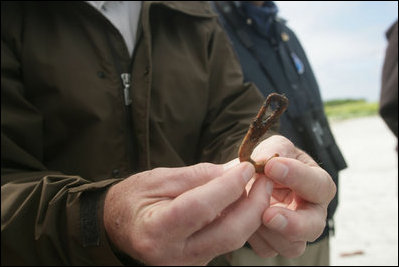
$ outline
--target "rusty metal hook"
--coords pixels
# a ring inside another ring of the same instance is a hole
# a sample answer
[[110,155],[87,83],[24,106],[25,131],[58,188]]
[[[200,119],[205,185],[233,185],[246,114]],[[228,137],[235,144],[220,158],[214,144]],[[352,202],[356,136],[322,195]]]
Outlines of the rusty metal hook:
[[[275,93],[270,93],[261,107],[257,115],[253,121],[250,125],[248,130],[246,134],[241,143],[238,154],[240,162],[248,161],[254,165],[257,173],[264,173],[264,167],[268,160],[270,159],[259,162],[255,162],[251,157],[251,155],[259,140],[268,130],[279,118],[286,109],[288,105],[288,99],[283,95]],[[272,111],[270,115],[266,116],[266,112],[270,106]],[[277,107],[273,108],[272,104],[277,103]],[[280,156],[276,153],[275,155],[270,158]]]

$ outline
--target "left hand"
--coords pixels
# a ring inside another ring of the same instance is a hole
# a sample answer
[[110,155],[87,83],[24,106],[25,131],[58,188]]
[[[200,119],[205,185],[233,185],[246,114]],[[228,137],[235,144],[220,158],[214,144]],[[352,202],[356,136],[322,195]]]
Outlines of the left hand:
[[[252,157],[254,161],[268,159],[278,152],[279,157],[271,158],[264,167],[264,174],[256,174],[255,179],[264,176],[274,182],[274,186],[269,208],[264,211],[262,219],[263,223],[253,235],[248,240],[255,253],[262,257],[272,257],[278,254],[288,258],[297,257],[304,253],[307,241],[315,241],[321,234],[325,226],[327,213],[327,206],[336,194],[336,186],[329,174],[323,169],[306,153],[293,145],[289,140],[282,136],[276,135],[261,142],[254,150]],[[250,183],[246,190],[250,190]]]

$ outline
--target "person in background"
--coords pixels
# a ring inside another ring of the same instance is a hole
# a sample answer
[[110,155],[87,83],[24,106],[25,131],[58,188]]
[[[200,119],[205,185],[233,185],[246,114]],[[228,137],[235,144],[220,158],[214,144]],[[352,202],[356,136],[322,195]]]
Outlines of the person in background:
[[[212,1],[212,7],[218,13],[220,21],[228,35],[237,55],[242,67],[245,81],[254,82],[264,96],[274,92],[286,95],[290,101],[288,109],[281,117],[280,126],[280,133],[309,154],[331,175],[338,187],[338,181],[339,171],[347,167],[346,163],[340,150],[335,141],[325,114],[318,84],[304,50],[295,34],[287,25],[286,21],[278,16],[278,8],[273,1]],[[310,242],[307,251],[300,257],[296,259],[289,259],[282,254],[273,258],[263,259],[251,250],[249,245],[236,252],[230,253],[231,265],[259,265],[329,265],[329,233],[334,230],[333,216],[338,203],[338,193],[329,205],[326,226],[321,236],[315,242]]]
[[[151,1],[21,2],[1,2],[1,211],[1,259],[2,265],[191,265],[205,265],[217,256],[238,249],[247,241],[255,248],[266,255],[281,251],[291,256],[298,256],[304,252],[307,241],[316,239],[322,232],[328,205],[337,190],[331,178],[311,157],[275,131],[268,133],[256,148],[253,156],[256,160],[267,159],[276,153],[281,155],[268,161],[263,174],[256,174],[252,164],[237,160],[238,147],[264,99],[253,84],[243,82],[242,72],[225,35],[208,2]],[[274,184],[291,198],[282,200],[279,206],[269,206]],[[256,176],[255,183],[247,182]]]
[[[396,20],[389,28],[386,32],[386,37],[388,41],[388,44],[386,49],[382,72],[381,83],[380,97],[379,106],[379,113],[389,128],[396,137],[398,137],[398,21]],[[396,150],[398,150],[398,146],[396,144]]]

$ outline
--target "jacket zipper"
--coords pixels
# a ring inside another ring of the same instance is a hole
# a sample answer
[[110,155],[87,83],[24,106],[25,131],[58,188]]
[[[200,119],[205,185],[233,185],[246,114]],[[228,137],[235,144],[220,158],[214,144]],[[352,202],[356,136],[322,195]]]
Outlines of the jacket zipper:
[[[131,60],[128,69],[124,68],[117,58],[118,58],[116,50],[111,41],[109,35],[105,29],[108,27],[104,27],[104,34],[106,39],[109,46],[110,52],[114,62],[115,67],[117,72],[120,76],[122,84],[122,91],[124,104],[124,108],[126,121],[126,135],[125,133],[127,152],[128,168],[131,169],[127,171],[134,171],[137,166],[137,158],[134,154],[134,147],[137,147],[137,142],[133,136],[133,132],[134,128],[132,114],[131,115],[132,107],[132,99],[130,94],[131,82],[131,75],[133,60]],[[123,37],[113,24],[107,19],[97,10],[89,4],[86,3],[84,6],[88,8],[92,14],[95,14],[116,34],[119,35],[119,39],[123,42]]]
[[130,93],[131,81],[131,74],[126,72],[123,72],[120,76],[121,78],[123,90],[123,94],[125,110],[126,118],[126,141],[128,157],[129,164],[131,171],[134,171],[135,167],[135,162],[134,151],[135,143],[133,135],[133,121],[131,112],[132,100]]
[[123,91],[124,99],[125,106],[129,106],[132,102],[132,100],[130,94],[131,78],[131,74],[127,73],[122,73],[121,76],[122,81],[124,89],[123,87]]
[[126,120],[127,140],[126,140],[128,155],[129,164],[132,171],[135,169],[134,154],[134,148],[135,146],[133,134],[133,121],[131,111],[131,107],[132,101],[130,93],[131,81],[131,74],[126,72],[125,72],[121,74],[121,78],[123,87],[123,92],[125,108],[126,116]]
[[[134,171],[136,167],[135,161],[136,157],[134,155],[134,148],[136,145],[133,134],[133,120],[131,112],[132,112],[132,100],[130,92],[132,84],[132,77],[131,73],[133,60],[132,59],[127,69],[123,67],[121,63],[117,58],[117,53],[108,36],[107,35],[107,39],[109,44],[112,57],[113,57],[115,66],[117,71],[120,76],[121,80],[122,92],[123,97],[124,107],[126,118],[126,132],[125,139],[126,137],[127,156],[128,164],[130,171]],[[124,39],[116,29],[117,33],[122,41]]]

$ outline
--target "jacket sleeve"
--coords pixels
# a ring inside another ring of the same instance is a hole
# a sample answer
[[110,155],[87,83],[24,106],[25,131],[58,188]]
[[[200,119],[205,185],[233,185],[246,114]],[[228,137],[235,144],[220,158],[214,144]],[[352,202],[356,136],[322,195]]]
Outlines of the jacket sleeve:
[[398,48],[398,22],[396,21],[389,29],[387,32],[388,45],[386,49],[382,72],[381,86],[379,108],[379,113],[381,117],[382,117],[386,124],[395,135],[397,138],[398,132]]
[[[215,29],[210,39],[208,55],[208,59],[210,71],[208,106],[209,111],[205,121],[201,142],[202,148],[201,160],[219,163],[223,163],[235,158],[237,158],[240,144],[247,131],[250,124],[257,114],[264,100],[263,96],[254,83],[244,83],[242,71],[238,58],[226,34],[217,20],[215,21]],[[277,133],[277,124],[261,139],[264,139]]]
[[[18,59],[21,48],[20,41],[8,36],[5,27],[17,29],[19,19],[7,20],[2,3],[1,78],[1,256],[2,265],[93,265],[97,264],[116,265],[121,264],[110,248],[102,222],[102,210],[105,193],[108,187],[119,180],[113,179],[94,183],[77,176],[68,176],[54,170],[48,170],[43,163],[43,119],[40,113],[25,97],[24,86],[21,78],[23,70]],[[8,20],[15,22],[6,24]]]

